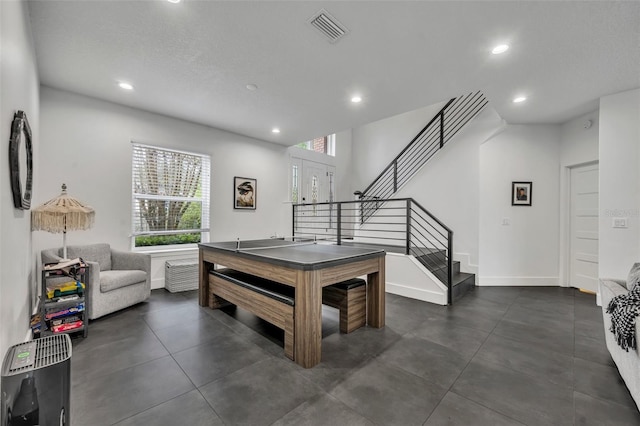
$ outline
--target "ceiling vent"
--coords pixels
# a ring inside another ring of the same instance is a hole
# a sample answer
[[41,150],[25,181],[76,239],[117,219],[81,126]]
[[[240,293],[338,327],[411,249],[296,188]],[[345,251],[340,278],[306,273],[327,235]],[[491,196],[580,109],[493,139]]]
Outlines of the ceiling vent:
[[347,34],[348,34],[349,30],[325,10],[323,8],[307,21],[328,39],[329,43],[335,43]]

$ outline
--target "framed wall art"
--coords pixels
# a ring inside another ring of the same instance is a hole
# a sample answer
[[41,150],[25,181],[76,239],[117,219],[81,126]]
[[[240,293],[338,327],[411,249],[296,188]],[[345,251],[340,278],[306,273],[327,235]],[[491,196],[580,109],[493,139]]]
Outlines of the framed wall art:
[[512,182],[512,206],[532,206],[532,182]]
[[234,209],[252,210],[256,210],[257,180],[253,178],[238,177],[234,177]]

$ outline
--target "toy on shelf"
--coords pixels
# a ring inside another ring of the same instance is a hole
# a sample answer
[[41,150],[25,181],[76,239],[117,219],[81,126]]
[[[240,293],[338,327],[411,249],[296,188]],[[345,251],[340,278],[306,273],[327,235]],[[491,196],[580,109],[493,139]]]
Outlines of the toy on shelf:
[[47,286],[47,299],[57,299],[64,296],[73,295],[77,295],[81,297],[84,294],[85,284],[78,281],[72,282],[67,282],[50,286]]
[[77,321],[68,323],[64,323],[57,325],[52,325],[51,330],[55,333],[73,330],[79,328],[83,326],[83,322],[80,320]]

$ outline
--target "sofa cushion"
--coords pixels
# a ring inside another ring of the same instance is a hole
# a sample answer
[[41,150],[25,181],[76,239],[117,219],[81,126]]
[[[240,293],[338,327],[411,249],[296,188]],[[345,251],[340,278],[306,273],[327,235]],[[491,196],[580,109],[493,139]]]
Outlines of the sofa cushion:
[[111,256],[111,250],[109,244],[103,243],[88,245],[80,246],[67,246],[67,256],[71,259],[79,257],[86,261],[97,262],[100,266],[100,271],[106,271],[112,269]]
[[146,281],[147,277],[147,272],[140,270],[113,270],[109,271],[100,272],[100,291],[104,293],[135,284]]
[[640,280],[640,263],[634,263],[628,275],[626,284],[629,291],[631,291]]

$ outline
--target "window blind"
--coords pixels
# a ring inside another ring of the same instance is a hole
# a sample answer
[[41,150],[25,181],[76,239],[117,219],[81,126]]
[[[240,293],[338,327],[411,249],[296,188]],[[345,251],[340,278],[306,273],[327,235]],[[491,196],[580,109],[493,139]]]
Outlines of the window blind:
[[[132,143],[132,234],[135,238],[135,246],[193,243],[203,241],[204,233],[209,233],[210,157],[205,155]],[[138,238],[145,235],[150,238]]]

